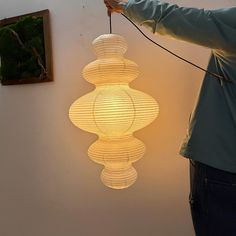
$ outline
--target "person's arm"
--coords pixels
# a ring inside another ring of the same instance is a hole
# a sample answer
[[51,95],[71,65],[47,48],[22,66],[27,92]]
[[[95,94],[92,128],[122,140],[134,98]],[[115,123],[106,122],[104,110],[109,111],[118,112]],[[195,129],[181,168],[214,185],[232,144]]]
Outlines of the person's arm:
[[[129,0],[125,5],[124,3],[123,13],[138,24],[144,26],[154,33],[158,33],[162,35],[167,35],[173,38],[197,44],[213,49],[229,52],[236,51],[236,22],[236,7],[232,8],[225,8],[214,10],[209,10],[194,8],[180,7],[177,5],[159,1],[160,0]],[[232,24],[234,24],[234,28]]]

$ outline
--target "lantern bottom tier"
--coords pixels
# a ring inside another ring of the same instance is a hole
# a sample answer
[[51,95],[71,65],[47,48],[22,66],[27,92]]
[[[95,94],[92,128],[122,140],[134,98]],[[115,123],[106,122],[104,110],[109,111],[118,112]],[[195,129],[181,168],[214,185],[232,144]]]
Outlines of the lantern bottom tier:
[[89,147],[88,154],[91,159],[95,162],[104,165],[105,167],[102,172],[101,177],[102,182],[107,186],[114,189],[121,189],[126,188],[130,186],[135,182],[137,178],[137,174],[136,170],[132,167],[132,163],[136,162],[138,160],[144,155],[145,151],[145,146],[142,141],[136,138],[132,135],[127,136],[116,138],[100,138],[94,143]]
[[131,164],[130,165],[124,166],[119,168],[111,166],[105,166],[101,174],[101,179],[104,185],[105,185],[108,187],[115,189],[122,189],[127,188],[133,184],[136,181],[137,177],[137,172]]

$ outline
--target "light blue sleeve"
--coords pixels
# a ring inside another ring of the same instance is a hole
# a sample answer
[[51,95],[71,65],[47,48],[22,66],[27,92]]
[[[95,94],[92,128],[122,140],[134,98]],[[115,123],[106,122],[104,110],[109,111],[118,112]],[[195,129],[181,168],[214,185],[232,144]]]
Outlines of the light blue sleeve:
[[175,4],[171,4],[166,2],[162,2],[158,0],[129,0],[127,4],[125,5],[124,14],[138,24],[144,26],[154,33],[158,33],[162,35],[166,35],[171,37],[177,39],[200,45],[209,48],[223,51],[236,53],[236,7],[230,8],[225,8],[214,10],[207,10],[203,8],[200,9],[196,8],[181,7]]

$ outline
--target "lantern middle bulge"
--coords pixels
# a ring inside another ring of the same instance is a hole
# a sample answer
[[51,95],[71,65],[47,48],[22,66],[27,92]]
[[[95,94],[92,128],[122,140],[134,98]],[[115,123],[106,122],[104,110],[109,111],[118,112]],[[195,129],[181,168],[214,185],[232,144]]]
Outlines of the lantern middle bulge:
[[83,96],[74,102],[70,107],[69,116],[74,125],[84,130],[98,135],[98,140],[89,147],[88,154],[91,159],[95,162],[105,166],[101,174],[101,180],[107,186],[114,189],[122,189],[130,186],[137,180],[137,173],[131,164],[143,157],[145,150],[145,146],[142,141],[134,137],[133,133],[151,123],[157,116],[159,112],[159,107],[156,101],[150,96],[144,93],[129,87],[129,83],[139,75],[138,66],[133,62],[127,59],[123,56],[127,49],[127,43],[123,37],[115,34],[106,34],[100,36],[93,41],[93,45],[97,59],[86,66],[83,71],[83,77],[89,82],[97,86],[93,91]]

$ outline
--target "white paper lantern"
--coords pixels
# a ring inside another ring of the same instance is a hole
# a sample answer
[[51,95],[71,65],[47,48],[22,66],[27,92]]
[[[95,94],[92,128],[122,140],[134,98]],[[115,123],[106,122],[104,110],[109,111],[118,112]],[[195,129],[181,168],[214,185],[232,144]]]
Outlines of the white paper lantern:
[[102,171],[101,178],[104,184],[109,187],[116,189],[121,189],[126,188],[133,184],[137,178],[137,173],[131,164],[143,156],[145,149],[145,145],[139,140],[133,136],[134,132],[150,124],[157,116],[159,112],[159,107],[156,101],[150,96],[144,93],[129,87],[129,83],[137,77],[139,73],[137,65],[133,62],[124,58],[123,56],[127,49],[127,45],[125,40],[122,36],[111,34],[102,35],[93,41],[94,49],[98,59],[86,66],[83,71],[84,78],[89,82],[96,85],[95,90],[85,95],[74,102],[70,108],[69,116],[74,125],[86,131],[97,134],[99,138],[95,143],[91,145],[88,151],[89,157],[96,162],[105,166],[104,170]]

